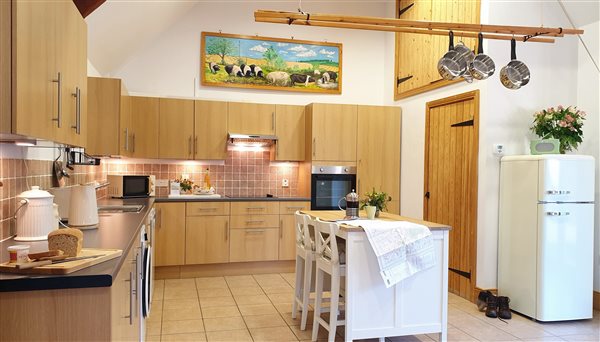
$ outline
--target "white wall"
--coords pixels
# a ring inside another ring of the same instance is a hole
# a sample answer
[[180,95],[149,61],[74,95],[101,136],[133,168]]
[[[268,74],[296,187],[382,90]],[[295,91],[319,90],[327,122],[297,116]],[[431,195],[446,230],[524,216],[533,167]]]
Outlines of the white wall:
[[[368,31],[332,29],[260,23],[255,23],[253,13],[257,9],[272,9],[293,11],[297,10],[297,2],[237,2],[233,4],[228,2],[200,2],[172,26],[150,44],[136,53],[127,64],[109,76],[122,78],[130,93],[153,94],[164,96],[174,96],[197,97],[209,99],[274,103],[305,104],[312,102],[354,103],[361,104],[381,104],[384,100],[384,76],[386,71],[383,63],[385,54],[384,43],[385,33]],[[200,43],[201,31],[219,32],[230,33],[288,38],[319,41],[339,42],[343,44],[343,91],[341,95],[329,95],[310,93],[299,93],[276,91],[263,91],[199,86]],[[303,8],[307,12],[340,13],[380,16],[385,15],[385,2],[321,1],[304,3]]]

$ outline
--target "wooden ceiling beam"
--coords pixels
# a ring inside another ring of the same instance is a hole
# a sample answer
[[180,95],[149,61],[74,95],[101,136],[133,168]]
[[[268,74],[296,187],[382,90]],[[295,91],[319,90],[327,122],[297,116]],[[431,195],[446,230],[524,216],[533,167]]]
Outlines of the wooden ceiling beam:
[[73,0],[74,3],[78,9],[81,14],[83,18],[85,18],[104,3],[107,0]]

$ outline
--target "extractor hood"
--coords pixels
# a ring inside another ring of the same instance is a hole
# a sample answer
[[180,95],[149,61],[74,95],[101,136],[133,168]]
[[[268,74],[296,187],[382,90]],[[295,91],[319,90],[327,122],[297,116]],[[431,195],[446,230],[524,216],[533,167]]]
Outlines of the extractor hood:
[[237,146],[271,146],[274,142],[278,140],[277,136],[273,135],[249,134],[244,134],[228,133],[228,140],[229,144]]

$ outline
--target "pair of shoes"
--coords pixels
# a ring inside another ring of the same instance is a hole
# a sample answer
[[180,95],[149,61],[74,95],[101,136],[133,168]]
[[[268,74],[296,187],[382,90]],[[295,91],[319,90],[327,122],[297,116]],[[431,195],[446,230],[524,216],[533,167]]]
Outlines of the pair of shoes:
[[504,296],[500,296],[499,298],[498,296],[498,317],[501,319],[511,319],[512,316],[511,311],[509,307],[510,300],[509,298]]
[[487,304],[487,298],[491,296],[495,296],[488,290],[484,291],[480,291],[477,301],[478,310],[481,312],[485,311]]
[[509,307],[510,299],[505,296],[497,296],[491,295],[487,297],[485,316],[490,317],[490,318],[511,319],[512,315]]

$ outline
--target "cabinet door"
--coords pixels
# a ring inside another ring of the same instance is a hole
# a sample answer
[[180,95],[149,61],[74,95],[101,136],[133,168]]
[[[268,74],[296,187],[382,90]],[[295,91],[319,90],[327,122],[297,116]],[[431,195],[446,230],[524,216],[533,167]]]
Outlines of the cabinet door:
[[76,132],[75,146],[87,147],[88,121],[88,99],[87,76],[87,25],[79,12],[74,5],[75,10],[75,14],[77,18],[77,67],[77,81],[76,85],[79,90],[79,102],[78,107],[79,115],[77,123],[79,125]]
[[204,216],[202,217],[186,217],[186,245],[185,264],[229,263],[229,216]]
[[133,133],[131,137],[131,156],[137,158],[158,158],[158,132],[159,110],[159,99],[147,97],[131,97],[131,124]]
[[383,191],[389,194],[393,200],[399,200],[400,190],[400,152],[401,116],[399,107],[363,106],[358,106],[358,134],[357,173],[357,191],[361,196],[366,192],[375,188],[376,191]]
[[228,131],[227,118],[227,102],[211,101],[202,101],[195,101],[194,146],[195,159],[201,160],[216,159],[227,159],[227,135]]
[[[56,28],[57,12],[59,7],[55,2],[35,1],[12,1],[13,9],[13,58],[13,114],[12,133],[20,134],[54,141],[55,134],[58,124],[59,107],[58,103],[59,83],[53,81],[58,79],[58,71],[56,67],[56,55],[57,45]],[[67,125],[66,120],[61,117],[61,126]]]
[[231,102],[228,105],[228,129],[230,133],[245,134],[262,134],[271,135],[275,134],[275,114],[276,110],[275,105],[269,104],[239,103]]
[[265,229],[231,229],[230,262],[260,261],[278,260],[278,235],[279,229],[267,228]]
[[194,100],[173,99],[161,98],[159,101],[159,135],[158,139],[159,145],[159,158],[186,159],[193,159],[194,111]]
[[155,204],[157,211],[157,224],[155,232],[155,262],[156,266],[162,266],[183,265],[185,260],[185,203],[159,203]]
[[279,260],[295,260],[296,250],[295,223],[295,215],[280,215],[280,224],[279,247]]
[[276,134],[278,138],[276,145],[275,160],[292,161],[303,161],[305,158],[305,106],[281,105],[276,105]]
[[357,114],[357,105],[322,104],[312,104],[312,160],[321,161],[356,161]]
[[86,153],[93,155],[119,155],[119,129],[121,98],[120,90],[121,86],[121,79],[88,77],[88,86],[89,96],[87,97],[88,105],[88,127]]
[[120,101],[119,126],[119,154],[123,156],[132,156],[132,144],[131,140],[133,133],[132,126],[131,101],[131,97],[126,95],[121,95]]

